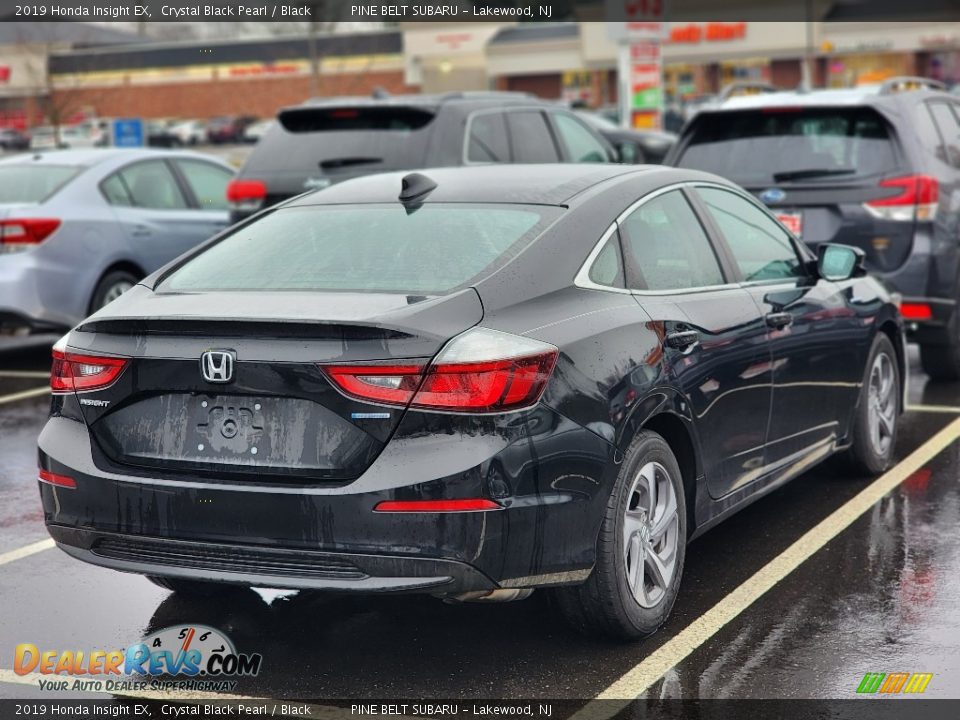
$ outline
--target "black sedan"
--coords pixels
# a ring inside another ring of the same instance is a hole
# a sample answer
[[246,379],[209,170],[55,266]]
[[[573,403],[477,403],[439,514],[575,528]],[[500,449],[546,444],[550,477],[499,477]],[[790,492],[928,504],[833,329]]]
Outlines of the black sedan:
[[156,584],[183,593],[210,594],[245,585],[361,592],[422,592],[454,600],[515,599],[547,586],[564,614],[584,631],[623,637],[650,635],[666,620],[680,586],[687,540],[840,450],[865,472],[880,473],[891,463],[902,397],[904,358],[901,317],[882,286],[864,274],[858,250],[826,244],[817,259],[748,194],[711,174],[663,167],[520,165],[452,168],[368,176],[288,201],[233,227],[145,280],[75,328],[54,349],[52,413],[39,439],[40,489],[47,528],[61,549],[85,562],[149,576]]

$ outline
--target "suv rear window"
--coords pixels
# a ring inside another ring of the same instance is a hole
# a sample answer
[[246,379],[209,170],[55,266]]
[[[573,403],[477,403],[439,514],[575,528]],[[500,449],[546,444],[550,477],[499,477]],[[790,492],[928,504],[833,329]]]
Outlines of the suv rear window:
[[362,205],[285,207],[233,233],[187,262],[161,283],[160,291],[229,290],[319,290],[416,294],[441,294],[459,288],[503,265],[538,235],[562,210],[543,206],[428,204],[409,214],[401,205]]
[[886,122],[877,112],[869,108],[771,108],[759,110],[704,113],[693,123],[692,136],[676,162],[676,166],[709,171],[749,186],[773,183],[839,181],[887,174],[897,169],[896,153]]
[[426,154],[427,138],[434,115],[429,110],[402,106],[359,108],[346,106],[330,108],[294,108],[280,113],[278,122],[261,139],[243,170],[243,176],[280,174],[306,177],[316,175],[334,175],[338,172],[353,173],[359,170],[368,173],[388,169],[400,169],[422,165]]
[[76,175],[82,168],[75,166],[45,165],[30,165],[18,163],[0,166],[0,203],[16,203],[20,202],[37,203],[45,201]]

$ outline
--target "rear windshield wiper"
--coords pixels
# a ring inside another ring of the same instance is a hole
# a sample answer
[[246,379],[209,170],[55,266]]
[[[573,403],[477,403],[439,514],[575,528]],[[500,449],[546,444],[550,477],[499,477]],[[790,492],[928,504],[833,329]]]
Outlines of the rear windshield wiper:
[[823,168],[817,168],[813,169],[804,169],[774,173],[773,178],[775,182],[821,177],[852,174],[856,173],[856,169],[850,168],[831,169]]
[[334,169],[359,165],[370,164],[377,164],[383,162],[383,158],[369,157],[345,157],[326,160],[319,163],[320,169]]

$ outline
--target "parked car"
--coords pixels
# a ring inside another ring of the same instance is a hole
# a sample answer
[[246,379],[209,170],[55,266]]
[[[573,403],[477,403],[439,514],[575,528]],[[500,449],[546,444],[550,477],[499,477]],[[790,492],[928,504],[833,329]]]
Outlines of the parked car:
[[206,124],[198,120],[182,120],[184,121],[174,122],[170,125],[169,130],[176,138],[179,146],[192,146],[207,142]]
[[52,411],[39,439],[40,492],[48,530],[61,549],[85,562],[143,575],[178,593],[210,596],[242,585],[350,592],[421,592],[453,600],[514,600],[546,586],[572,624],[590,633],[630,638],[648,635],[665,623],[680,587],[687,540],[840,450],[866,473],[881,473],[893,460],[905,367],[901,317],[881,283],[864,274],[857,248],[823,244],[818,258],[786,232],[760,203],[733,184],[706,173],[651,166],[545,164],[434,169],[363,177],[293,199],[176,260],[86,320],[54,346]]
[[0,128],[0,148],[7,151],[12,150],[25,150],[29,148],[30,140],[29,136],[13,128]]
[[96,147],[100,137],[95,137],[90,134],[87,129],[76,126],[62,126],[56,129],[52,126],[40,126],[32,129],[30,137],[29,150],[51,150],[73,148],[91,148]]
[[42,152],[0,160],[0,323],[9,328],[28,328],[34,331],[65,329],[122,294],[150,272],[224,228],[228,220],[224,193],[233,171],[221,161],[195,153],[128,149],[98,149]]
[[597,132],[570,110],[523,93],[489,92],[430,95],[351,97],[311,102],[280,111],[276,125],[269,130],[250,155],[230,188],[231,216],[234,221],[309,189],[320,189],[347,179],[389,170],[482,163],[525,162],[613,162],[616,158],[613,148]]
[[244,129],[258,120],[251,116],[223,116],[213,118],[208,122],[206,130],[208,141],[213,144],[242,143]]
[[601,114],[579,109],[576,114],[583,119],[605,138],[615,148],[619,162],[630,164],[660,164],[677,139],[677,135],[670,132],[648,130],[642,131],[621,127]]
[[847,243],[863,249],[868,268],[903,296],[902,314],[911,324],[910,338],[919,343],[923,368],[933,379],[960,379],[960,284],[957,269],[960,265],[960,206],[953,200],[960,187],[960,101],[931,82],[916,78],[893,78],[882,84],[846,90],[770,93],[731,98],[717,107],[704,109],[688,124],[667,162],[681,167],[701,169],[721,174],[748,189],[772,208],[782,222],[814,249],[823,242]]
[[181,145],[179,134],[174,133],[168,120],[154,120],[146,122],[147,140],[147,145],[151,147],[172,148],[177,147]]

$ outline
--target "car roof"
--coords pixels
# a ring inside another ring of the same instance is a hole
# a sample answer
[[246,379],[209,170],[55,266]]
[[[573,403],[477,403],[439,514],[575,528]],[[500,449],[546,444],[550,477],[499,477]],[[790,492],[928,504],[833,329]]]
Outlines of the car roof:
[[507,91],[460,91],[440,94],[378,94],[359,96],[347,96],[312,98],[299,105],[283,109],[337,107],[348,105],[358,107],[384,107],[397,106],[408,107],[412,106],[436,109],[442,106],[454,104],[493,105],[516,103],[534,104],[545,106],[556,106],[556,103],[545,101],[530,93]]
[[0,160],[0,164],[29,164],[72,165],[88,167],[121,160],[125,162],[142,159],[173,157],[191,157],[215,162],[219,164],[226,165],[223,161],[212,156],[186,151],[174,151],[151,148],[92,148],[88,149],[45,150],[27,151],[18,155]]
[[775,107],[829,107],[870,106],[899,104],[904,101],[915,102],[931,97],[943,97],[949,94],[942,91],[922,89],[890,93],[883,93],[881,84],[859,86],[855,88],[812,90],[810,91],[796,90],[733,96],[712,107],[703,109],[702,113],[715,113],[729,111],[761,109]]
[[437,185],[427,196],[427,202],[566,205],[577,195],[607,181],[638,175],[648,176],[652,185],[661,174],[666,182],[675,182],[678,171],[692,179],[712,177],[706,174],[653,165],[584,164],[492,164],[436,168],[369,175],[345,181],[319,191],[298,196],[283,206],[288,207],[372,203],[397,203],[403,179],[412,174],[423,174]]

